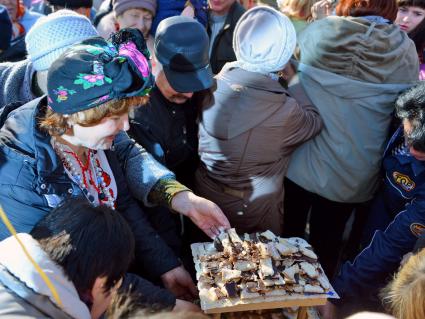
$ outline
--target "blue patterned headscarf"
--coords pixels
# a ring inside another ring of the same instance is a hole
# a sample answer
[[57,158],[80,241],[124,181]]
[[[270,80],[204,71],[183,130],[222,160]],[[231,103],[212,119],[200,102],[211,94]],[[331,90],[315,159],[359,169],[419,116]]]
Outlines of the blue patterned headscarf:
[[58,58],[51,66],[48,73],[48,105],[54,111],[61,114],[71,114],[98,106],[110,100],[136,96],[144,96],[149,93],[154,83],[153,77],[151,73],[150,57],[142,34],[137,29],[124,29],[112,35],[109,42],[99,37],[91,38],[73,46]]

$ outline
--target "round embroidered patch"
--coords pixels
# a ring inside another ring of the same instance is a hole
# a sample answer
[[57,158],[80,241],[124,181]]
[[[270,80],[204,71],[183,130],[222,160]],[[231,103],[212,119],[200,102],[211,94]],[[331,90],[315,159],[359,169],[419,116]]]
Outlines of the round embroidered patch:
[[411,191],[415,188],[415,184],[413,180],[408,176],[403,174],[396,171],[394,171],[392,175],[393,176],[393,180],[399,185],[406,191],[410,192]]

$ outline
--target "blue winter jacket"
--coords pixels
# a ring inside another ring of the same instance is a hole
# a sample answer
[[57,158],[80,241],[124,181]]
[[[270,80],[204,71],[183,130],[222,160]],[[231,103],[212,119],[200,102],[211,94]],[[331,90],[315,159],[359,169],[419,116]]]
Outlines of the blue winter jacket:
[[[150,32],[154,37],[158,26],[161,21],[169,17],[176,16],[180,15],[186,6],[187,0],[157,0],[157,9],[151,28]],[[195,12],[195,18],[202,24],[206,27],[207,23],[207,16],[208,2],[205,0],[190,0]]]
[[[59,158],[53,149],[50,142],[51,137],[39,129],[37,119],[41,118],[47,99],[43,97],[34,100],[20,107],[12,106],[3,110],[0,117],[0,203],[18,232],[29,232],[32,228],[42,217],[66,198],[82,196],[80,188],[70,180]],[[114,175],[118,189],[117,210],[125,217],[133,231],[136,242],[136,263],[140,272],[149,278],[157,278],[164,273],[180,265],[180,263],[171,250],[162,240],[148,222],[144,213],[129,193],[126,180],[121,169],[120,162],[125,163],[126,168],[138,165],[141,170],[150,171],[145,167],[140,168],[140,150],[134,149],[134,141],[121,137],[115,145],[116,150],[105,152]],[[170,176],[166,170],[161,171],[159,165],[157,171],[146,174],[145,178],[151,185],[160,178],[154,176]],[[0,223],[0,240],[6,238],[9,234],[3,223]],[[140,171],[133,174],[141,177]]]
[[374,207],[381,207],[381,215],[384,219],[391,215],[393,219],[385,229],[376,231],[370,243],[355,259],[353,263],[344,264],[339,275],[334,281],[333,286],[343,300],[361,297],[373,299],[375,294],[386,284],[386,279],[396,272],[404,255],[412,251],[418,238],[424,233],[425,225],[425,162],[416,160],[409,152],[405,154],[392,154],[395,149],[404,142],[403,129],[399,128],[388,144],[384,154],[383,166],[385,173],[385,182],[378,195],[382,203]]

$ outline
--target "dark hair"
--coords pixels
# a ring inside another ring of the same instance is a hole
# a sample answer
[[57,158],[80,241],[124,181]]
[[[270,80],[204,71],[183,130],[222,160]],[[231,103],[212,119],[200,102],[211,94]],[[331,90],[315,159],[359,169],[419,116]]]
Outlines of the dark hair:
[[408,120],[412,127],[410,134],[407,137],[408,144],[418,151],[425,152],[425,83],[421,82],[418,85],[402,93],[398,98],[396,102],[396,111],[399,118],[403,120]]
[[396,0],[341,0],[336,7],[336,14],[339,16],[348,16],[359,17],[371,15],[375,15],[380,16],[389,20],[394,21],[397,15],[397,5]]
[[425,0],[397,0],[397,3],[399,7],[403,6],[410,7],[417,7],[424,8],[425,10]]
[[39,243],[41,247],[53,261],[63,268],[64,272],[73,283],[82,300],[88,303],[92,300],[87,300],[97,277],[106,277],[105,292],[109,291],[125,274],[134,255],[134,239],[131,229],[120,213],[116,212],[105,206],[94,207],[89,204],[85,198],[68,200],[62,205],[53,210],[39,221],[30,233]]
[[[425,44],[425,17],[415,29],[408,33],[409,38],[415,43],[416,49],[422,64],[425,60],[424,54]],[[425,9],[425,0],[398,0],[398,7],[417,7]]]

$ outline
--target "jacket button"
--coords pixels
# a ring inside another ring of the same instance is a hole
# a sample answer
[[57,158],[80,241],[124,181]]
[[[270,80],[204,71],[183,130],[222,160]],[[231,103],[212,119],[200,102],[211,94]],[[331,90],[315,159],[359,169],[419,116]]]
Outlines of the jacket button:
[[41,184],[40,187],[42,190],[45,190],[47,186],[45,185],[47,184]]
[[68,191],[69,194],[73,194],[73,189],[71,188],[69,188]]
[[243,216],[245,214],[241,211],[238,211],[236,214],[239,216]]

